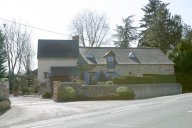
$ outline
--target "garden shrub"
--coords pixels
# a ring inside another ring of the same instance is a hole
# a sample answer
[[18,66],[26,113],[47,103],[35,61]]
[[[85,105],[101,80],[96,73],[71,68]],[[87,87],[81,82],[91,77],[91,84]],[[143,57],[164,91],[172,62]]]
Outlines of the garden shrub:
[[0,114],[1,116],[2,112],[9,109],[11,105],[11,101],[8,99],[6,100],[0,101]]
[[101,70],[98,80],[100,82],[105,82],[107,80],[105,76],[105,73],[102,71]]
[[89,85],[96,85],[98,83],[97,80],[91,80],[89,83]]
[[149,76],[153,77],[155,83],[176,83],[176,76],[173,74],[161,75],[163,74],[145,74],[143,75],[144,77]]
[[134,98],[134,94],[133,90],[129,89],[131,88],[125,87],[119,87],[116,89],[116,93],[122,98],[129,99],[133,99]]
[[42,96],[42,98],[48,99],[46,98],[51,98],[51,93],[47,92],[45,92]]
[[176,72],[176,76],[177,82],[182,84],[182,91],[183,93],[187,93],[192,92],[192,73],[185,73],[187,72],[184,73],[180,72]]
[[28,88],[26,87],[22,87],[21,90],[22,95],[29,94]]
[[149,76],[143,77],[137,77],[129,76],[126,76],[122,77],[114,78],[113,81],[114,84],[141,84],[154,83],[154,81],[153,77]]
[[58,95],[57,93],[58,97],[58,101],[61,101],[70,100],[74,99],[76,95],[75,90],[71,87],[62,87],[62,86],[58,88]]
[[176,83],[176,79],[175,75],[170,74],[170,75],[153,74],[144,74],[143,77],[142,77],[126,76],[113,79],[113,83],[116,84],[145,84],[160,83]]
[[113,85],[113,81],[107,81],[106,80],[105,85]]
[[105,85],[105,82],[98,82],[97,85]]

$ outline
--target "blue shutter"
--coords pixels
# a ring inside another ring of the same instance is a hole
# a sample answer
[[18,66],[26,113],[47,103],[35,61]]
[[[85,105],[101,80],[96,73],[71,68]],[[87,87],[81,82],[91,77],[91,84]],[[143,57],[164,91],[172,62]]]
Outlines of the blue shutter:
[[96,72],[95,75],[95,80],[98,80],[99,78],[100,73],[98,72]]
[[89,77],[90,79],[89,74],[88,72],[84,72],[84,80],[88,85],[89,82]]

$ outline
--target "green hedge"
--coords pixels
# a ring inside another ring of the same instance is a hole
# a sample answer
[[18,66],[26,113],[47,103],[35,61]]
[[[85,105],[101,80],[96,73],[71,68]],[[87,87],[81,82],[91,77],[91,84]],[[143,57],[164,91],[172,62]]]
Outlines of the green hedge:
[[176,83],[176,80],[175,75],[167,75],[151,74],[144,74],[144,76],[142,77],[126,76],[113,79],[113,83],[116,84],[144,84],[159,83]]
[[154,83],[153,80],[153,78],[149,76],[143,77],[135,77],[127,76],[125,77],[121,77],[113,79],[113,83],[116,84],[139,84],[150,83]]
[[176,73],[176,76],[177,82],[182,84],[182,89],[183,93],[192,92],[192,73]]
[[167,75],[155,74],[145,74],[142,76],[149,76],[153,77],[155,83],[176,83],[176,76],[172,74]]

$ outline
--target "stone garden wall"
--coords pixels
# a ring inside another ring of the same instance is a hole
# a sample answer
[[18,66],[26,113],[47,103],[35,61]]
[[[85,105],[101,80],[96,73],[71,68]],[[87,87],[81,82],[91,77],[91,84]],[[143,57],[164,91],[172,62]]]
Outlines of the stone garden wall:
[[9,91],[8,82],[0,82],[0,101],[1,99],[4,100],[9,99]]
[[103,85],[104,86],[98,85],[81,85],[80,83],[66,82],[62,82],[54,81],[53,84],[53,95],[54,101],[57,101],[57,91],[60,86],[68,86],[73,87],[78,97],[79,96],[95,97],[98,96],[107,96],[113,94],[115,94],[118,87],[125,86],[131,88],[133,91],[135,96],[133,97],[136,99],[149,98],[161,96],[174,95],[182,93],[182,89],[180,84],[178,83],[159,84],[137,84],[119,85],[107,85],[109,86]]
[[1,82],[0,85],[0,115],[1,113],[1,112],[8,109],[9,107],[10,109],[11,103],[9,99],[9,91],[8,82]]

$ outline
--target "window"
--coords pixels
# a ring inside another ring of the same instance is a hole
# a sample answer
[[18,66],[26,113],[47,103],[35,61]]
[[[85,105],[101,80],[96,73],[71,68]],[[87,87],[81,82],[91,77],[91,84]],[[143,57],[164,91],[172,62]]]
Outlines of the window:
[[90,59],[94,58],[94,56],[90,51],[87,56],[88,59]]
[[107,68],[110,69],[114,68],[115,66],[115,61],[113,56],[107,56],[106,60],[107,58]]
[[110,69],[115,68],[116,61],[115,58],[115,53],[111,50],[109,51],[104,54],[104,58],[106,58],[107,68]]
[[95,58],[93,54],[90,52],[89,54],[88,52],[87,59],[93,63],[97,63]]
[[114,57],[112,56],[108,56],[107,58],[107,62],[114,62]]
[[44,72],[44,79],[48,79],[48,72]]
[[135,56],[133,52],[131,52],[127,55],[131,58],[135,58]]

